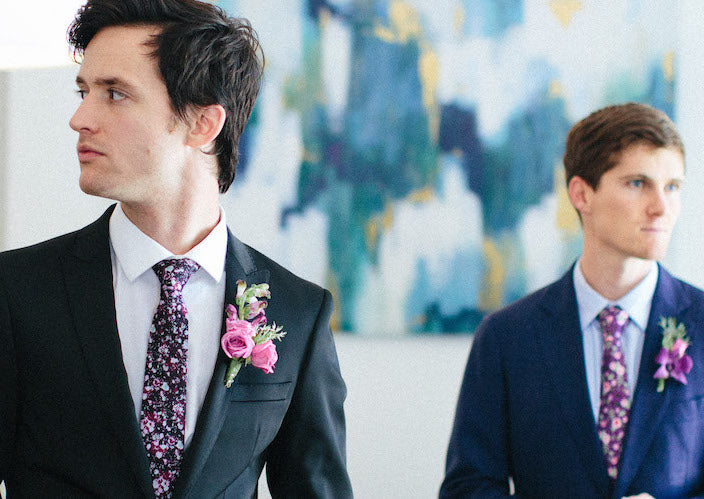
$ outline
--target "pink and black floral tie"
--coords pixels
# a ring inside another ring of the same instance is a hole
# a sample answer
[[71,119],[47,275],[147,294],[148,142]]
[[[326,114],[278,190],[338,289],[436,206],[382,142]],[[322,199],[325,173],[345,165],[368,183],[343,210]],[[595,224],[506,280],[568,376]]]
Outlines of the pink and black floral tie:
[[598,435],[603,445],[609,477],[613,480],[617,478],[619,460],[626,428],[629,417],[630,402],[626,368],[622,345],[622,335],[629,320],[629,315],[618,306],[610,306],[603,309],[597,317],[603,333],[603,352],[601,372],[601,391],[600,406],[598,418]]
[[171,497],[173,484],[179,473],[184,444],[188,335],[187,309],[183,301],[182,290],[193,273],[201,267],[190,259],[170,259],[161,261],[152,267],[161,284],[160,300],[150,330],[146,362],[140,419],[141,434],[148,454],[154,491],[157,497]]

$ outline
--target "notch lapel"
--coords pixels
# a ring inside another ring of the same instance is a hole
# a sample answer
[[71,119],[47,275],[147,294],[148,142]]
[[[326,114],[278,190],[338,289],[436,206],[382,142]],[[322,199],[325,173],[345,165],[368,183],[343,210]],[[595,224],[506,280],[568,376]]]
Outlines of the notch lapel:
[[545,365],[563,416],[564,423],[571,434],[579,453],[585,471],[598,490],[600,496],[605,496],[608,489],[608,478],[603,454],[596,429],[587,383],[582,334],[573,282],[573,267],[561,280],[547,290],[542,304],[544,315],[536,321],[536,331],[545,361]]
[[661,317],[677,316],[690,305],[689,297],[683,293],[678,293],[677,282],[659,265],[659,276],[646,329],[636,389],[634,396],[614,497],[622,497],[635,477],[655,433],[653,429],[657,427],[664,414],[670,391],[657,392],[657,381],[653,378],[656,368],[655,358],[661,346],[662,331],[658,323]]
[[84,357],[98,394],[104,403],[109,428],[122,449],[139,485],[146,496],[153,496],[148,459],[144,450],[124,367],[116,320],[109,239],[109,221],[114,205],[105,212],[101,218],[76,235],[74,251],[64,257],[62,263],[66,285],[67,296],[75,326],[75,330],[82,348]]
[[[174,493],[176,497],[187,497],[196,482],[216,442],[229,408],[229,390],[224,387],[225,374],[230,360],[219,348],[218,356],[207,394],[199,414],[192,442],[186,450],[180,475],[176,482]],[[242,279],[249,285],[256,283],[269,282],[269,270],[258,270],[247,247],[237,239],[228,231],[228,247],[225,265],[226,286],[221,335],[225,333],[225,307],[229,304],[234,304],[237,280]],[[238,383],[240,375],[233,382]]]

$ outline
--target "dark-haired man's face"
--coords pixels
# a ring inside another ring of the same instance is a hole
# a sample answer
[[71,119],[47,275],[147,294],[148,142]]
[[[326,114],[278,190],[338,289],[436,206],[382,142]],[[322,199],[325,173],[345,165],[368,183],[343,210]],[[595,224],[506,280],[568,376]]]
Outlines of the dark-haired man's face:
[[680,187],[684,178],[684,162],[682,154],[674,148],[661,148],[646,144],[635,144],[622,151],[618,163],[603,174],[596,190],[586,187],[585,204],[581,210],[584,233],[584,246],[589,246],[604,259],[619,260],[634,258],[649,260],[660,260],[665,256],[672,230],[680,212]]
[[150,56],[150,48],[144,45],[158,30],[154,27],[143,26],[139,27],[110,27],[99,31],[86,48],[76,83],[83,100],[70,121],[70,126],[79,133],[77,150],[81,171],[79,184],[85,193],[117,200],[137,206],[158,201],[162,193],[176,192],[178,183],[184,179],[184,144],[187,131],[186,126],[175,116],[155,58]]

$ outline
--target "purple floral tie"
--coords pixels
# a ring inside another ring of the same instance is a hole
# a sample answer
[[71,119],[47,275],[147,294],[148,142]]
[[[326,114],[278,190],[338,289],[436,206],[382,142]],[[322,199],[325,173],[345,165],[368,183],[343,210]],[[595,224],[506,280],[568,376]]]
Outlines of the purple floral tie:
[[147,353],[140,419],[141,434],[148,454],[154,491],[157,497],[171,497],[173,484],[179,473],[184,444],[188,334],[187,310],[183,301],[182,290],[193,273],[201,267],[190,259],[171,259],[161,261],[152,267],[161,284],[160,300],[151,326]]
[[606,460],[608,474],[612,481],[616,479],[618,472],[618,466],[625,430],[628,422],[630,406],[626,367],[622,347],[622,335],[629,320],[629,315],[618,306],[609,306],[602,310],[597,317],[603,333],[603,352],[601,372],[601,391],[600,406],[598,418],[598,435],[602,442]]

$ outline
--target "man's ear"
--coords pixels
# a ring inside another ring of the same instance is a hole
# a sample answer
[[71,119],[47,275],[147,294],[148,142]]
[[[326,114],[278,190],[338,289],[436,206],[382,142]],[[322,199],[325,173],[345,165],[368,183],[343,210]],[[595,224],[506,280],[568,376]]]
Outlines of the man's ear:
[[218,104],[214,104],[207,106],[193,108],[189,113],[189,131],[187,136],[186,145],[195,148],[204,149],[214,142],[221,131],[224,125],[226,117],[226,112],[223,106]]
[[568,193],[570,201],[573,206],[578,212],[580,215],[589,214],[592,195],[594,190],[585,180],[578,176],[573,176],[568,183]]

